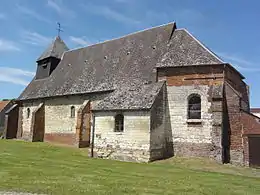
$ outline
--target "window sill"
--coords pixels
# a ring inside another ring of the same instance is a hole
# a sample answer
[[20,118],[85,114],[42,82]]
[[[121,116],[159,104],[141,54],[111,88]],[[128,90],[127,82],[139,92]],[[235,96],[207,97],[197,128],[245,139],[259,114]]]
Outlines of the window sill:
[[123,132],[114,132],[115,135],[123,135],[125,133]]
[[201,124],[202,123],[202,119],[187,119],[187,123],[190,124]]

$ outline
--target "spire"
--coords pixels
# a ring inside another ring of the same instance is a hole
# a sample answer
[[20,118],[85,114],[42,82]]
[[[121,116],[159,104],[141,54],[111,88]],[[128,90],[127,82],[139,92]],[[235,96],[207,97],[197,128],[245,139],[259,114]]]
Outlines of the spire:
[[49,46],[42,54],[37,60],[37,62],[50,57],[54,57],[60,59],[61,59],[62,56],[64,52],[69,50],[69,49],[64,42],[60,37],[61,36],[57,36],[53,42]]

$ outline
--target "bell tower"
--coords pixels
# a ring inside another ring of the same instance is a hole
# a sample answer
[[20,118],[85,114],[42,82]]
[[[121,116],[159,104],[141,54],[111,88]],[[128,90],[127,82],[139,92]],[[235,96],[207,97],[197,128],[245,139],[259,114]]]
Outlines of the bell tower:
[[65,43],[64,42],[60,37],[61,36],[57,36],[51,44],[42,54],[37,60],[37,64],[36,79],[43,79],[49,77],[55,68],[56,68],[60,61],[62,57],[63,53],[69,50]]

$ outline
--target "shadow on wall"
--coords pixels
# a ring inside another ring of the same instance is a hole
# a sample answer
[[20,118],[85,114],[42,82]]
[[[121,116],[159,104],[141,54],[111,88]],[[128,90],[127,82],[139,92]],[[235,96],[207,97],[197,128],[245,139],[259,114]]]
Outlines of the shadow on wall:
[[222,136],[222,159],[223,163],[230,163],[230,130],[230,123],[228,111],[228,107],[226,98],[225,87],[224,88],[224,92],[223,109],[223,119]]
[[165,85],[164,99],[165,119],[164,124],[165,122],[165,129],[164,127],[165,133],[165,143],[164,158],[169,158],[173,156],[174,156],[174,151],[173,140],[172,129],[170,117],[170,112],[167,93],[167,88]]

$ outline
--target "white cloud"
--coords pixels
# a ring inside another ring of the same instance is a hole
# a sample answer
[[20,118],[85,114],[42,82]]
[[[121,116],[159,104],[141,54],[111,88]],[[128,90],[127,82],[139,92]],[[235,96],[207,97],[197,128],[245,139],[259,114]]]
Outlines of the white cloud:
[[217,54],[231,64],[236,68],[241,71],[248,72],[259,72],[260,70],[260,68],[255,68],[255,66],[259,63],[255,63],[251,61],[245,59],[233,54],[224,53],[222,52],[218,52]]
[[105,17],[109,19],[114,20],[118,22],[124,23],[126,25],[133,24],[138,25],[136,24],[140,24],[140,21],[136,20],[131,17],[129,17],[121,13],[111,9],[111,8],[104,6],[98,6],[89,4],[85,6],[84,6],[87,11],[93,14]]
[[15,42],[3,39],[0,39],[0,52],[9,51],[20,51],[20,49],[16,43]]
[[45,46],[51,43],[52,39],[51,38],[40,34],[36,32],[26,31],[25,30],[22,34],[23,39],[22,41],[28,44],[34,45],[37,46]]
[[51,21],[46,18],[46,15],[45,17],[41,15],[35,11],[27,7],[25,7],[20,5],[16,5],[18,11],[23,14],[27,15],[36,19],[40,21],[46,22],[47,23],[51,23]]
[[69,37],[70,41],[71,41],[76,44],[83,46],[86,46],[92,44],[92,43],[86,40],[86,37],[77,37],[71,36]]
[[47,6],[48,6],[54,10],[61,16],[63,16],[73,18],[76,16],[75,12],[65,6],[64,2],[61,0],[47,0]]
[[25,86],[28,85],[29,81],[28,80],[33,77],[35,73],[33,72],[20,69],[14,68],[4,67],[0,67],[0,82],[6,82],[21,85]]

